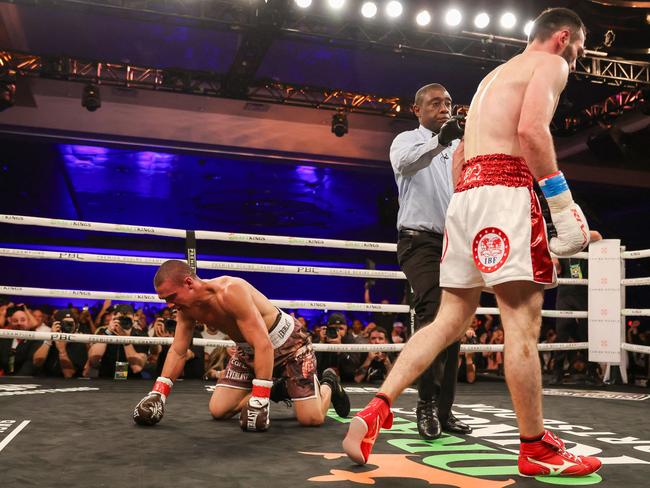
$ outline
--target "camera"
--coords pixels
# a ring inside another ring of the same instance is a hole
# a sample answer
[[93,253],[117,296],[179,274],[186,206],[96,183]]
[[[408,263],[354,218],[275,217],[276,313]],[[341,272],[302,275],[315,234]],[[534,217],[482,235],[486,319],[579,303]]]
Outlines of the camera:
[[167,332],[174,333],[176,329],[177,321],[173,319],[167,318],[168,319],[164,319],[164,328]]
[[66,318],[68,319],[63,319],[60,323],[61,332],[64,333],[74,333],[76,328],[76,324],[74,320],[75,319],[70,319]]
[[118,322],[121,328],[126,331],[131,329],[133,325],[133,320],[131,317],[125,316],[122,316],[118,317]]
[[334,325],[328,325],[326,331],[326,337],[332,339],[336,339],[338,336],[338,326]]
[[64,309],[60,310],[57,310],[54,315],[54,320],[60,322],[60,328],[62,333],[74,333],[77,328],[77,324],[75,319],[70,309]]

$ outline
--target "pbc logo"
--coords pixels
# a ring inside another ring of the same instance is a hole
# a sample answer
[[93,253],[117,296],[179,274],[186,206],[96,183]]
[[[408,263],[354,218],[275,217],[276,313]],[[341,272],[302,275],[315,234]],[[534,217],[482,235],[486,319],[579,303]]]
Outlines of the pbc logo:
[[476,236],[473,242],[473,255],[475,263],[479,270],[483,272],[490,273],[496,271],[505,263],[510,251],[509,239],[505,233],[496,227],[489,227],[480,231]]

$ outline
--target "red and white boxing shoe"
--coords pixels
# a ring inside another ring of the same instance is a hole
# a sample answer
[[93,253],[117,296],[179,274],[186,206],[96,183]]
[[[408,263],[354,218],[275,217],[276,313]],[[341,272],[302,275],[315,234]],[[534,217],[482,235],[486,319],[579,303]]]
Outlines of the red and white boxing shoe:
[[370,455],[373,446],[381,428],[390,429],[393,423],[393,415],[390,409],[390,400],[382,394],[378,394],[363,410],[359,412],[352,418],[347,435],[343,441],[342,446],[345,452],[351,460],[360,465],[366,464]]
[[566,451],[564,442],[550,431],[545,430],[541,440],[533,442],[521,442],[518,463],[518,468],[521,475],[530,477],[539,476],[585,476],[595,472],[601,467],[601,461],[594,457],[582,456],[576,456]]

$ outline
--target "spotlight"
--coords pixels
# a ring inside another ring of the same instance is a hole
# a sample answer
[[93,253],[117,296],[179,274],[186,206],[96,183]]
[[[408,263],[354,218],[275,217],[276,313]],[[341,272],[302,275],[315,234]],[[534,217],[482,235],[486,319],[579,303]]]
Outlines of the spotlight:
[[331,8],[336,9],[341,9],[343,6],[345,2],[345,0],[328,0],[328,3]]
[[510,12],[506,12],[501,16],[500,21],[501,26],[506,29],[511,29],[516,23],[516,18],[514,14]]
[[89,83],[84,88],[81,105],[85,107],[88,111],[93,112],[101,107],[101,102],[99,89],[96,85]]
[[534,25],[534,21],[533,20],[529,20],[525,25],[524,28],[524,32],[527,37],[531,35],[530,34]]
[[426,10],[423,10],[418,13],[416,17],[416,22],[418,25],[423,27],[428,25],[431,21],[431,17],[430,13]]
[[490,21],[489,15],[487,13],[483,12],[484,13],[480,13],[475,17],[474,22],[475,26],[480,29],[487,27]]
[[347,116],[342,111],[338,111],[337,113],[333,115],[332,120],[332,124],[331,131],[338,137],[343,137],[348,131],[348,123]]
[[398,17],[402,14],[403,10],[403,6],[402,5],[399,1],[393,0],[386,5],[386,13],[389,17],[394,18]]
[[362,16],[366,18],[370,18],[374,17],[377,13],[377,5],[373,2],[366,2],[362,5],[361,9],[361,12]]
[[312,0],[295,0],[296,5],[301,8],[307,8],[311,6],[312,2]]
[[462,19],[462,15],[459,10],[455,9],[449,9],[445,15],[445,22],[450,26],[458,26],[460,23]]

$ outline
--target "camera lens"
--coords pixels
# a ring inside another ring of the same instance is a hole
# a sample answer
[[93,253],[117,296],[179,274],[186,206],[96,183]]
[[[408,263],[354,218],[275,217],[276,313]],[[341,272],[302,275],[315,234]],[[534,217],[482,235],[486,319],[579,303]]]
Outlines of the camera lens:
[[75,322],[72,320],[63,320],[60,325],[61,331],[61,332],[66,333],[71,333],[74,331],[75,327]]
[[118,321],[121,328],[125,330],[130,330],[133,325],[133,321],[130,317],[124,316],[120,316],[119,318],[118,316]]
[[329,326],[327,327],[326,336],[329,338],[334,339],[338,337],[338,327],[334,326]]
[[173,319],[165,319],[164,322],[164,327],[166,331],[171,332],[175,332],[177,321]]

